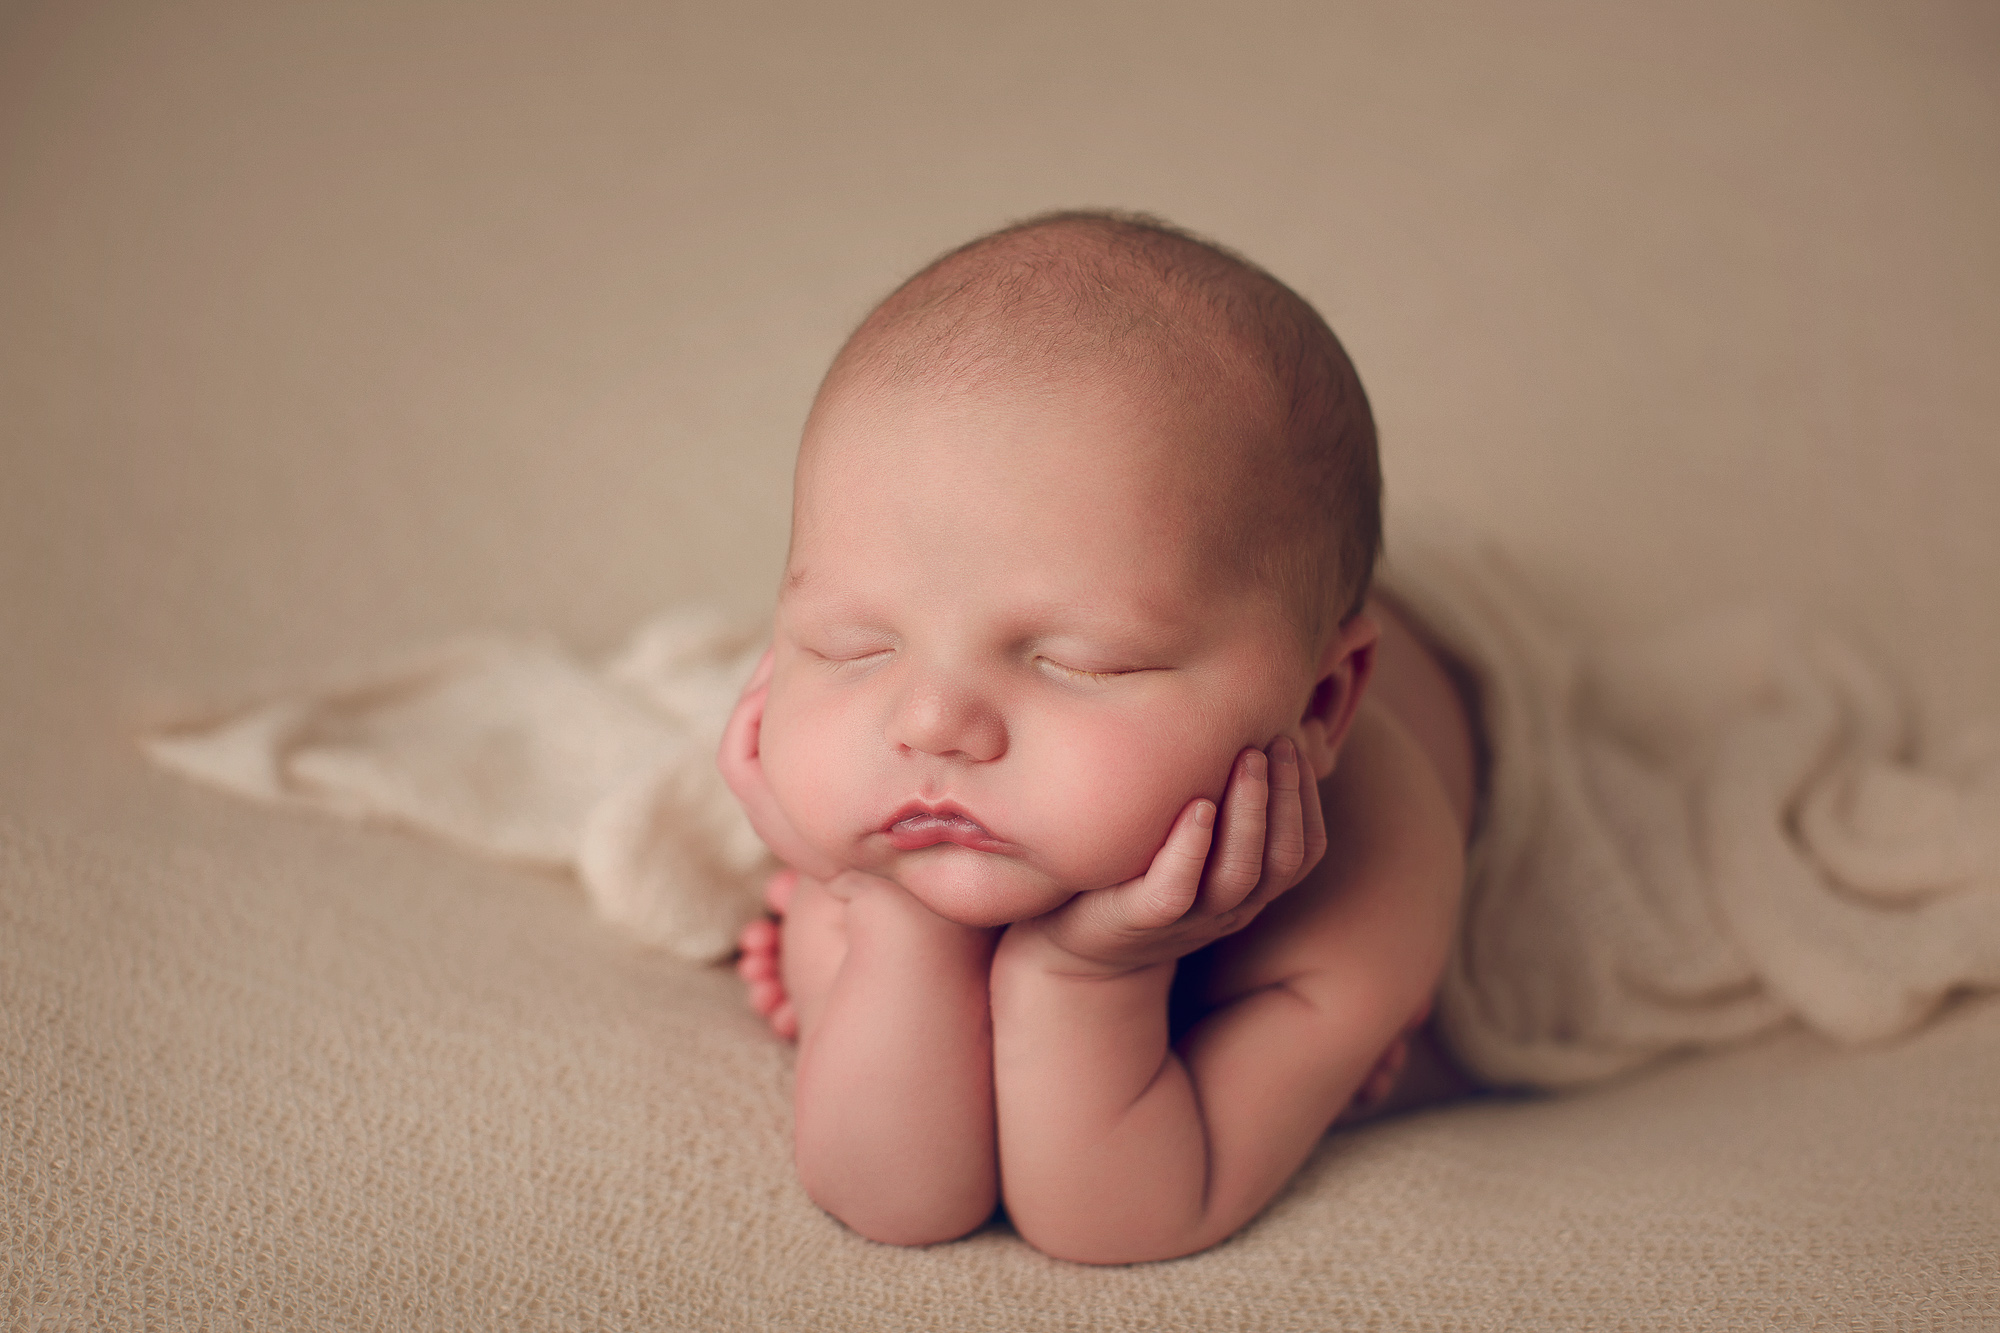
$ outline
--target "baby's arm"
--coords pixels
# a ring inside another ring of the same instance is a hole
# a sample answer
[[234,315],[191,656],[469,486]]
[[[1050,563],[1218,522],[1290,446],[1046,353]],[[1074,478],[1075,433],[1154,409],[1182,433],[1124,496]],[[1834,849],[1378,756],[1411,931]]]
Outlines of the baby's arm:
[[718,765],[766,844],[801,873],[785,910],[785,988],[797,1014],[800,1042],[794,1089],[794,1154],[800,1179],[815,1202],[865,1236],[892,1244],[923,1244],[956,1238],[986,1221],[998,1197],[987,980],[997,932],[948,923],[890,882],[827,864],[788,824],[761,772],[761,724],[774,657],[767,651],[735,708],[723,739]]
[[996,1090],[1004,1197],[1013,1223],[1038,1249],[1089,1263],[1169,1258],[1211,1246],[1241,1227],[1276,1194],[1429,995],[1443,964],[1463,866],[1457,825],[1425,760],[1400,725],[1380,709],[1364,706],[1324,792],[1329,855],[1258,924],[1262,961],[1248,987],[1209,1014],[1173,1050],[1168,1043],[1167,999],[1178,955],[1150,958],[1133,923],[1152,900],[1195,902],[1162,936],[1231,922],[1230,912],[1255,912],[1289,885],[1300,864],[1287,845],[1320,808],[1287,745],[1274,746],[1266,782],[1253,759],[1233,774],[1212,855],[1205,832],[1185,815],[1144,881],[1080,897],[1057,914],[1011,927],[994,960],[992,979]]
[[979,1226],[993,1213],[997,1195],[990,1028],[986,989],[997,932],[946,922],[889,881],[851,872],[826,884],[802,879],[787,918],[787,931],[838,930],[845,940],[822,996],[808,977],[795,993],[801,1027],[794,1096],[795,1152],[799,1177],[813,1200],[863,1236],[909,1246],[953,1239]]

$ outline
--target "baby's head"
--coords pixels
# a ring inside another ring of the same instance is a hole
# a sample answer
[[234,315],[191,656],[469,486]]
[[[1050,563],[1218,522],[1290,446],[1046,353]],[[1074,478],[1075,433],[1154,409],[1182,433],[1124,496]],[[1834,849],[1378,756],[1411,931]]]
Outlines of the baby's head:
[[1374,630],[1359,614],[1379,542],[1379,479],[1372,422],[1358,379],[1334,335],[1304,300],[1240,258],[1145,218],[1062,213],[994,233],[938,260],[892,294],[858,328],[829,370],[804,431],[761,745],[765,781],[796,831],[831,862],[892,877],[944,916],[978,925],[1018,920],[1143,872],[1189,798],[1219,798],[1236,754],[1289,734],[1315,771],[1329,772],[1368,670]]

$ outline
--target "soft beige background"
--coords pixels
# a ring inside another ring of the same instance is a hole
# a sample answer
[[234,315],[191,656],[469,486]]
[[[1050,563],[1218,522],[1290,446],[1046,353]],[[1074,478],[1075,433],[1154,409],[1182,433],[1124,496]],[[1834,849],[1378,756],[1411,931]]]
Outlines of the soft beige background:
[[821,366],[870,301],[931,254],[1018,215],[1064,204],[1145,207],[1243,248],[1321,305],[1358,359],[1383,427],[1395,533],[1423,521],[1491,532],[1580,624],[1631,624],[1746,597],[1792,605],[1858,632],[1915,687],[1933,730],[2000,710],[2000,11],[1980,0],[1321,5],[0,4],[0,1200],[0,1322],[11,1327],[264,1326],[1447,1327],[2000,1321],[2000,1009],[1967,1003],[1914,1044],[1850,1057],[1797,1037],[1561,1104],[1477,1107],[1332,1140],[1269,1216],[1232,1245],[1188,1263],[1092,1273],[1041,1261],[1002,1230],[925,1254],[863,1245],[806,1205],[783,1160],[789,1059],[738,1010],[730,979],[637,952],[586,919],[573,891],[399,837],[243,808],[145,771],[129,740],[147,722],[349,669],[386,651],[470,628],[544,629],[593,647],[673,601],[764,607],[783,551],[791,445]]

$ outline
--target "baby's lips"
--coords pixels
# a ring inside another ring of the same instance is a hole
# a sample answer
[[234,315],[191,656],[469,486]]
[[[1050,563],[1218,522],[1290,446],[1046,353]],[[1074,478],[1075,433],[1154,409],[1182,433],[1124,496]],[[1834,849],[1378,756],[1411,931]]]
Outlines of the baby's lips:
[[915,851],[945,843],[949,843],[981,851],[1003,851],[1008,845],[967,812],[950,805],[934,808],[912,803],[897,811],[881,831],[899,851]]

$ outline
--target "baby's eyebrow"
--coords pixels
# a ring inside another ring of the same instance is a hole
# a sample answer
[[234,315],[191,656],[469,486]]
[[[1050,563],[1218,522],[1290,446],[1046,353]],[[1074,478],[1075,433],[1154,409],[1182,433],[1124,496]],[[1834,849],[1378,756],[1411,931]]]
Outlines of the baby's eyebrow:
[[802,566],[794,566],[787,570],[782,581],[780,593],[782,595],[800,590],[806,583],[808,576],[807,570]]

